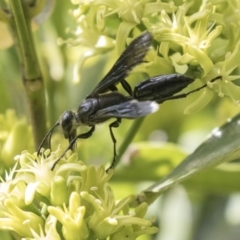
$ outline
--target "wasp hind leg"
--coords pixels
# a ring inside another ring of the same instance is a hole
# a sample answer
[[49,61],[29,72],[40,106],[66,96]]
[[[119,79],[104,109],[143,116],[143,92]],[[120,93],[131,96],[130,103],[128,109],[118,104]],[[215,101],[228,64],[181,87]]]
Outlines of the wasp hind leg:
[[124,78],[121,82],[122,87],[124,88],[127,93],[131,96],[133,95],[131,86],[130,85]]

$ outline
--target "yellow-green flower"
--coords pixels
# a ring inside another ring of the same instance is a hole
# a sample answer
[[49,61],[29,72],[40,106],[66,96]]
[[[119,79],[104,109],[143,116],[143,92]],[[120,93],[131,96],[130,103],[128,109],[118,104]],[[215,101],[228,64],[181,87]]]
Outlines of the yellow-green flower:
[[59,161],[54,170],[51,170],[53,165],[62,153],[61,148],[54,152],[47,150],[42,152],[42,156],[38,156],[25,152],[16,158],[17,162],[13,169],[6,175],[6,179],[1,179],[0,190],[0,230],[8,230],[16,233],[24,239],[67,239],[71,240],[94,239],[116,239],[116,237],[130,231],[129,236],[133,239],[140,235],[149,233],[152,234],[157,232],[157,228],[153,227],[151,221],[143,219],[147,209],[147,205],[143,204],[136,208],[134,215],[130,212],[128,204],[135,198],[131,196],[116,201],[108,182],[114,172],[107,174],[103,166],[96,167],[92,166],[87,167],[81,162],[77,160],[76,153]]
[[[35,29],[45,21],[51,14],[55,4],[55,0],[25,0],[21,2],[23,2],[24,9],[26,12],[28,17],[29,17],[34,20],[32,22],[32,27]],[[0,29],[1,33],[0,38],[0,49],[4,49],[10,47],[14,42],[10,33],[9,32],[8,26],[12,21],[12,17],[11,8],[9,5],[9,1],[5,0],[4,0],[0,2]]]
[[[77,31],[75,43],[83,44],[89,48],[87,52],[98,54],[104,52],[99,47],[99,43],[101,39],[105,39],[102,43],[106,51],[111,50],[115,44],[118,55],[124,50],[126,42],[129,43],[129,38],[133,39],[143,31],[149,31],[153,33],[155,42],[153,43],[154,48],[150,50],[146,57],[147,62],[136,68],[139,71],[147,73],[150,76],[177,72],[189,75],[196,79],[201,79],[202,85],[207,84],[207,88],[203,90],[201,95],[192,105],[187,107],[184,113],[189,113],[200,110],[211,100],[215,91],[220,96],[228,96],[232,98],[236,104],[239,100],[239,87],[235,85],[233,81],[240,78],[238,74],[239,68],[240,58],[234,57],[239,55],[240,21],[239,13],[240,9],[240,5],[238,0],[228,1],[197,1],[192,0],[180,2],[176,1],[155,2],[126,0],[118,1],[99,0],[97,1],[72,1],[77,7],[75,16],[77,20]],[[80,70],[85,59],[81,58],[77,66]],[[222,80],[212,82],[212,80],[219,76]]]

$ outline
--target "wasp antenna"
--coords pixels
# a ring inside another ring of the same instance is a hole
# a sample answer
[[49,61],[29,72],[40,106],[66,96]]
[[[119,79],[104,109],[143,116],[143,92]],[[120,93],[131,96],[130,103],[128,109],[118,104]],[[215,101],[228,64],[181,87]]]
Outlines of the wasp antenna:
[[222,80],[222,76],[218,76],[209,81],[211,82],[215,82],[217,80]]
[[60,123],[58,121],[48,132],[43,139],[39,147],[37,153],[37,157],[40,153],[40,151],[44,144],[47,138],[49,137],[49,141],[48,143],[51,150],[51,143],[50,145],[51,138],[53,131]]

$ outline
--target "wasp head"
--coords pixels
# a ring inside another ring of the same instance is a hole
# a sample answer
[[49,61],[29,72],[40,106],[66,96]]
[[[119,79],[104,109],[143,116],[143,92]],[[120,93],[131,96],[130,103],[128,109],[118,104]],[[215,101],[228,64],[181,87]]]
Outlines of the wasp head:
[[77,127],[79,126],[79,122],[77,118],[76,113],[72,111],[65,111],[62,115],[59,122],[60,126],[62,129],[64,137],[69,140],[69,142],[75,138],[77,133]]

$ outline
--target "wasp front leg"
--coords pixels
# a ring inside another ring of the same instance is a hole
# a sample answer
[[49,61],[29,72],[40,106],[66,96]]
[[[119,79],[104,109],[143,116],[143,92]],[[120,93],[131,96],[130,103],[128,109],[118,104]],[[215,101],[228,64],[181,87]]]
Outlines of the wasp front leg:
[[94,131],[95,130],[95,126],[92,126],[90,130],[88,132],[77,135],[75,138],[73,138],[69,144],[69,146],[67,148],[60,157],[56,160],[51,169],[51,170],[55,170],[54,169],[56,165],[60,160],[63,156],[64,158],[64,156],[68,150],[72,149],[78,138],[79,139],[85,139],[90,137]]

